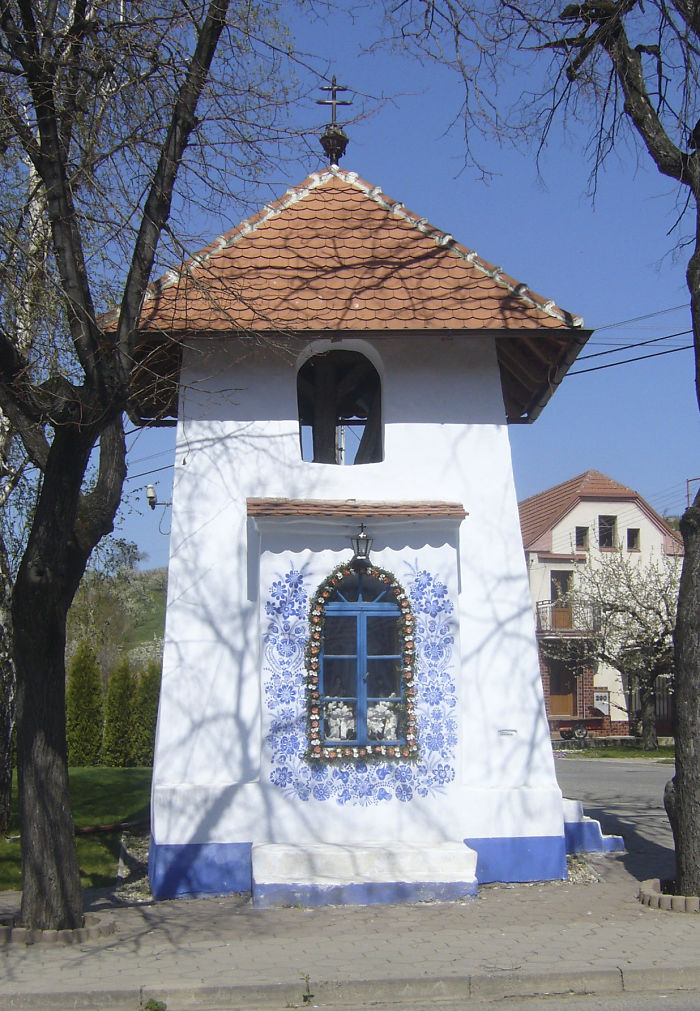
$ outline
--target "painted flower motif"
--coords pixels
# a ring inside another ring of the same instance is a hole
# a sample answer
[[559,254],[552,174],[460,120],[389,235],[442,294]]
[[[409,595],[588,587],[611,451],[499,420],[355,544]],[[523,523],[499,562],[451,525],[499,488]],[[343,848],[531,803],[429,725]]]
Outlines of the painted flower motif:
[[396,789],[396,796],[399,801],[406,802],[411,800],[413,795],[413,791],[411,787],[403,783],[398,783]]
[[282,765],[273,769],[270,775],[270,779],[273,785],[284,788],[290,784],[293,778],[293,776],[290,768],[284,765]]
[[442,785],[451,782],[455,779],[455,771],[452,766],[445,764],[438,764],[434,770],[434,777],[437,782]]
[[328,800],[331,796],[332,792],[330,786],[326,780],[324,780],[314,785],[312,789],[312,795],[315,800],[322,801]]
[[[270,783],[299,800],[364,806],[398,800],[403,802],[440,791],[454,779],[454,749],[456,745],[455,690],[452,650],[454,638],[450,616],[453,610],[445,585],[435,575],[422,571],[414,572],[408,584],[409,594],[400,599],[402,636],[411,641],[413,651],[401,671],[407,696],[410,688],[417,708],[405,723],[406,745],[401,748],[376,743],[363,749],[367,756],[360,756],[360,748],[324,746],[320,739],[318,673],[324,607],[343,575],[328,582],[312,599],[314,608],[320,608],[318,623],[309,622],[308,598],[301,573],[292,570],[275,579],[264,607],[268,625],[264,630],[264,699],[270,715],[266,740],[271,754]],[[307,748],[318,749],[317,756],[331,760],[309,762],[303,757]],[[382,581],[398,595],[404,593],[395,580],[385,577]],[[316,710],[312,732],[306,702],[307,696]],[[301,659],[304,646],[307,652],[307,671]],[[416,761],[419,742],[421,758]]]

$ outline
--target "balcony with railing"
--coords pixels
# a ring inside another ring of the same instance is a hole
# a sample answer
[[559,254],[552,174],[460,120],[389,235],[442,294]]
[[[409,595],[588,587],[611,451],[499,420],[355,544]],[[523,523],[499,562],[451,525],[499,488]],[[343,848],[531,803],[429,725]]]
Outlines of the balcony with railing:
[[560,634],[569,636],[594,634],[600,631],[601,624],[599,607],[592,605],[574,601],[538,601],[536,605],[537,629],[538,633],[550,635]]

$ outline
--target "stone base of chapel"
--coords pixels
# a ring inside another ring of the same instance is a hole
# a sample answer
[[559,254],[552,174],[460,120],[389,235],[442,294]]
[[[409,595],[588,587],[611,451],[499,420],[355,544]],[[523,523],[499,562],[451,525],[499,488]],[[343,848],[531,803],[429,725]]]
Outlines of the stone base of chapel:
[[374,843],[346,845],[317,843],[302,845],[276,844],[255,844],[252,848],[252,900],[256,907],[302,905],[306,906],[456,900],[475,896],[477,892],[476,852],[462,843]]

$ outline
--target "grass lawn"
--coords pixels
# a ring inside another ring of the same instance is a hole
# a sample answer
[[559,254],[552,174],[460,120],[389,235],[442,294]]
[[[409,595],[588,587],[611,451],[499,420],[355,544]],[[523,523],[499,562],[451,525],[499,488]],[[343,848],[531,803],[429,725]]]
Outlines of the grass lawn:
[[[123,769],[100,767],[70,768],[70,787],[76,828],[123,822],[141,821],[148,818],[152,769],[148,768],[133,768]],[[102,887],[112,885],[115,880],[120,847],[120,831],[77,837],[77,845],[82,887]],[[0,840],[0,890],[21,888],[20,853],[19,839],[11,841]],[[9,833],[10,837],[18,834],[15,781],[13,817]]]
[[564,751],[557,751],[556,742],[552,747],[559,756],[590,759],[621,758],[644,758],[657,760],[662,759],[671,761],[675,760],[675,748],[671,746],[661,746],[655,751],[646,751],[641,747],[614,746],[577,748]]

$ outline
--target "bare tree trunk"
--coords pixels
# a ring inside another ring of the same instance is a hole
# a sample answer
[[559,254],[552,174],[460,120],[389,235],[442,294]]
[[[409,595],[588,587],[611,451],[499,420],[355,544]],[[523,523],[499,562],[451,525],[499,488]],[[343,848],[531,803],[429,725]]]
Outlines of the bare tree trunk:
[[66,427],[57,429],[46,465],[30,536],[14,585],[12,603],[17,694],[17,744],[20,829],[22,840],[22,921],[25,926],[40,929],[72,929],[82,924],[82,901],[68,779],[65,716],[65,634],[67,613],[94,545],[112,529],[126,468],[123,430],[120,417],[101,432],[99,476],[93,491],[81,497],[80,489],[94,440],[94,432]]
[[658,740],[656,730],[656,696],[654,688],[643,685],[640,688],[640,697],[643,747],[645,751],[652,751],[658,749]]
[[17,741],[20,831],[22,839],[22,921],[25,926],[40,929],[73,929],[82,925],[83,915],[74,827],[69,789],[65,729],[65,632],[67,612],[79,582],[89,551],[79,544],[75,535],[80,487],[93,443],[89,435],[58,429],[55,434],[29,539],[14,585],[13,610],[17,688]]
[[[675,636],[675,727],[676,773],[674,779],[675,809],[676,823],[674,827],[676,850],[677,887],[680,894],[700,896],[700,492],[681,519],[680,528],[684,543],[684,558],[681,576]],[[690,292],[695,351],[695,379],[697,400],[700,408],[700,200],[696,186],[693,190],[696,197],[696,244],[686,272],[687,285]]]
[[11,813],[13,738],[15,719],[15,678],[12,651],[11,584],[10,569],[4,542],[0,536],[0,835],[7,834]]
[[700,761],[698,756],[700,747],[700,494],[682,517],[680,527],[685,547],[685,554],[681,579],[675,640],[676,656],[675,723],[676,759],[675,785],[677,826],[676,837],[677,886],[680,894],[700,896]]

